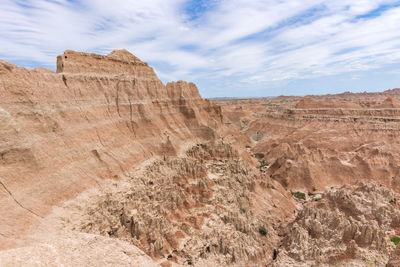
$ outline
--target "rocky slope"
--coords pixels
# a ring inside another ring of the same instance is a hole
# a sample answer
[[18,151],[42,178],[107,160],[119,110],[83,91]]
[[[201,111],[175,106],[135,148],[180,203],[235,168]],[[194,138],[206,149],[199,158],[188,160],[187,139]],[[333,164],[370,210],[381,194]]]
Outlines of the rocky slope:
[[[281,97],[270,99],[253,99],[241,101],[218,101],[223,110],[225,123],[234,125],[251,138],[253,143],[249,149],[259,160],[261,169],[266,175],[279,182],[283,187],[292,192],[294,198],[302,197],[297,207],[297,218],[280,235],[285,236],[277,253],[277,259],[273,266],[385,266],[395,247],[390,239],[399,235],[398,207],[399,179],[400,146],[399,131],[400,109],[396,107],[397,99],[381,94],[366,94],[360,99],[347,94],[343,96],[324,96],[313,98]],[[390,260],[394,265],[398,258],[397,249]],[[359,183],[368,184],[360,187]],[[350,186],[342,188],[343,184]],[[398,92],[394,90],[387,93]]]
[[393,244],[400,240],[399,173],[398,163],[400,159],[398,124],[400,120],[396,90],[356,98],[351,94],[309,98],[287,97],[214,102],[201,99],[195,84],[182,81],[163,84],[150,66],[125,50],[115,50],[107,56],[69,51],[57,57],[57,73],[39,68],[28,70],[0,60],[0,215],[0,266],[7,266],[215,266],[376,266],[397,266],[399,252]]
[[41,218],[45,217],[51,211],[51,207],[75,196],[86,189],[97,185],[101,179],[107,178],[118,179],[134,166],[155,155],[175,155],[185,143],[197,140],[212,140],[216,138],[221,124],[221,112],[219,107],[209,101],[201,99],[195,84],[182,81],[169,83],[165,87],[157,77],[152,68],[125,50],[117,50],[106,56],[68,51],[57,58],[57,73],[39,68],[28,70],[0,60],[0,211],[1,215],[0,220],[0,248],[6,248],[15,245],[16,241],[34,230]]
[[[140,248],[163,266],[187,265],[202,266],[241,266],[252,263],[267,265],[272,261],[274,249],[279,245],[278,231],[294,214],[294,202],[289,192],[285,192],[279,184],[269,179],[258,170],[239,158],[236,150],[226,143],[219,141],[195,145],[187,149],[185,153],[179,156],[168,156],[153,160],[138,170],[130,172],[128,179],[85,194],[65,205],[55,218],[64,230],[84,232],[101,235],[126,241]],[[265,233],[260,233],[260,228],[265,229]]]
[[0,210],[2,215],[0,219],[0,265],[49,265],[56,260],[58,265],[131,266],[139,263],[143,266],[164,265],[242,265],[248,262],[267,264],[272,261],[274,247],[279,244],[278,228],[287,223],[294,215],[294,202],[289,193],[277,182],[272,180],[256,168],[257,162],[244,148],[251,144],[250,139],[234,127],[224,124],[221,108],[210,101],[201,99],[195,84],[182,81],[168,83],[165,87],[149,66],[125,50],[117,50],[106,56],[68,51],[57,58],[57,73],[43,69],[28,70],[3,61],[0,62]]
[[332,188],[321,194],[313,196],[309,196],[304,200],[300,200],[302,206],[294,222],[287,229],[276,261],[273,266],[289,266],[293,265],[300,266],[329,266],[334,264],[338,266],[385,266],[389,259],[390,253],[396,248],[389,238],[398,233],[400,223],[400,207],[398,201],[398,195],[383,187],[379,187],[373,184],[350,187]]

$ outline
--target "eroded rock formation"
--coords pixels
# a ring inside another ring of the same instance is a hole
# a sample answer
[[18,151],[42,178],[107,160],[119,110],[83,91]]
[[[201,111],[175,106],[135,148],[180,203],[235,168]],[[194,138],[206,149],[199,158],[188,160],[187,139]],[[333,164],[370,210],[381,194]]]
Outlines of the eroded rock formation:
[[[310,98],[297,99],[276,99],[254,100],[250,103],[235,101],[222,105],[225,117],[253,140],[252,151],[265,165],[264,171],[288,189],[303,189],[311,192],[324,190],[327,186],[340,186],[344,184],[373,181],[382,184],[400,193],[398,178],[399,170],[397,166],[400,159],[399,132],[400,108],[376,108],[386,102],[385,98],[372,101],[369,105],[363,104],[364,108],[342,108],[317,106],[323,101]],[[342,100],[351,103],[360,103],[359,98]],[[306,102],[313,103],[312,108],[303,108]],[[300,103],[302,108],[295,108]]]
[[[192,146],[181,157],[167,157],[154,161],[141,171],[132,173],[127,181],[107,188],[101,193],[97,192],[88,197],[87,206],[77,206],[76,202],[64,208],[68,211],[72,212],[73,216],[62,216],[65,227],[125,240],[132,243],[163,264],[171,264],[205,266],[241,266],[252,263],[265,264],[272,261],[273,250],[279,243],[277,230],[288,217],[292,217],[294,209],[293,199],[279,184],[268,179],[255,168],[250,166],[238,157],[238,153],[229,144],[219,141]],[[273,196],[280,193],[279,207],[268,201],[260,201],[260,199]],[[266,231],[265,235],[260,234],[260,227],[265,227]]]
[[181,81],[169,83],[165,86],[157,77],[152,68],[125,50],[117,50],[106,56],[68,51],[57,58],[57,73],[43,69],[25,69],[0,60],[0,215],[0,248],[14,246],[16,241],[33,231],[39,221],[50,212],[52,206],[75,196],[84,190],[97,184],[101,179],[108,178],[118,179],[134,166],[155,155],[175,155],[186,142],[192,142],[197,139],[212,140],[216,138],[217,130],[221,125],[221,109],[208,100],[202,100],[194,84]]
[[147,64],[125,50],[116,50],[107,55],[101,55],[68,51],[57,58],[57,72],[39,68],[28,70],[0,60],[0,215],[0,265],[33,265],[162,266],[368,266],[397,266],[399,251],[393,244],[400,240],[399,175],[399,132],[400,110],[396,99],[400,94],[398,89],[372,94],[363,93],[305,97],[286,97],[215,102],[202,99],[194,84],[182,81],[163,84]]
[[225,123],[233,125],[245,133],[252,139],[253,143],[249,149],[259,161],[260,170],[292,192],[294,198],[300,198],[297,208],[298,214],[292,225],[283,231],[285,236],[280,247],[276,249],[274,266],[386,266],[396,266],[399,253],[391,239],[397,240],[400,233],[398,214],[399,172],[398,163],[400,159],[399,132],[400,110],[397,106],[398,88],[380,93],[364,94],[344,94],[302,98],[296,97],[281,97],[217,102],[223,109]]
[[391,253],[395,248],[389,237],[396,235],[395,230],[400,224],[400,207],[398,201],[398,195],[387,189],[371,184],[358,186],[354,188],[346,186],[338,189],[334,188],[328,190],[317,198],[311,198],[300,211],[296,219],[288,229],[287,235],[283,242],[282,248],[274,266],[288,266],[293,263],[299,266],[327,266],[334,264],[345,266],[367,266],[369,262],[376,266],[385,266]]

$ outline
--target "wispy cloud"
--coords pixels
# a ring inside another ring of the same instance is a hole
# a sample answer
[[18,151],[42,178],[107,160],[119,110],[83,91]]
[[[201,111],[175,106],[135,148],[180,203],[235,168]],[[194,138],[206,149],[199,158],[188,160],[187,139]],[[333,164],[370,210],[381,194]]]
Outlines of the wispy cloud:
[[348,78],[353,81],[369,75],[359,75],[400,62],[400,1],[390,0],[337,1],[319,0],[200,0],[148,0],[144,1],[132,0],[1,0],[0,5],[0,58],[28,67],[39,65],[55,69],[55,56],[67,49],[105,53],[117,48],[125,48],[154,66],[163,81],[182,79],[191,80],[200,83],[203,95],[255,94],[264,95],[279,94],[276,89],[297,81],[356,72]]

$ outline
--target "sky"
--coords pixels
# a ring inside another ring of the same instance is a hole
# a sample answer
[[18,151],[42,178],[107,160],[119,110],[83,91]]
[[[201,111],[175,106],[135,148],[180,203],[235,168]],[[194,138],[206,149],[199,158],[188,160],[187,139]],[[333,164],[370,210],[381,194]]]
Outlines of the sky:
[[367,91],[380,91],[400,87],[400,0],[196,0],[0,0],[0,60],[5,60],[26,68],[43,67],[56,70],[56,56],[68,49],[106,54],[115,49],[126,49],[153,67],[162,81],[186,80],[196,83],[203,97],[247,97],[338,93],[346,91],[360,92]]

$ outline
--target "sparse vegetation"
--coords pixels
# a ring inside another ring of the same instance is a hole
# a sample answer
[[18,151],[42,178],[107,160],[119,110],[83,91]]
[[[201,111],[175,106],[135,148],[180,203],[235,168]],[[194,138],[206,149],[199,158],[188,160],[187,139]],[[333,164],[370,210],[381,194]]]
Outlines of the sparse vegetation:
[[305,200],[306,199],[305,194],[305,193],[298,191],[291,191],[292,196],[298,199],[300,199]]
[[244,208],[240,208],[240,212],[242,213],[246,213],[246,209]]
[[368,266],[376,266],[378,263],[377,259],[373,258],[370,258],[364,257],[362,258],[364,262],[368,264]]
[[268,235],[267,234],[267,230],[264,225],[263,225],[259,227],[259,233],[264,236]]
[[319,197],[318,198],[314,198],[313,201],[319,201],[323,198]]
[[390,242],[393,242],[396,247],[400,242],[400,236],[392,236],[390,240],[392,241]]
[[261,170],[263,167],[267,166],[267,162],[266,164],[265,160],[261,160],[260,163],[259,169]]

